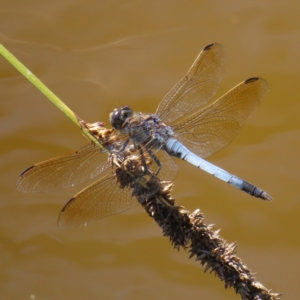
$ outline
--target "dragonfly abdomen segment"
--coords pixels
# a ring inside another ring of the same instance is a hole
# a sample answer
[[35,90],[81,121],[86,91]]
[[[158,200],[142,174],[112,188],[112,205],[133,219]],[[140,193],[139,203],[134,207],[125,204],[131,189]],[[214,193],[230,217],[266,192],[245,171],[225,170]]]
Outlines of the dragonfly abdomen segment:
[[244,191],[253,196],[267,200],[272,200],[272,197],[265,192],[254,185],[234,175],[233,175],[226,171],[210,163],[192,152],[180,142],[176,139],[170,138],[166,144],[166,149],[169,154],[173,156],[177,157],[190,163],[197,167],[218,178],[238,188],[243,191]]

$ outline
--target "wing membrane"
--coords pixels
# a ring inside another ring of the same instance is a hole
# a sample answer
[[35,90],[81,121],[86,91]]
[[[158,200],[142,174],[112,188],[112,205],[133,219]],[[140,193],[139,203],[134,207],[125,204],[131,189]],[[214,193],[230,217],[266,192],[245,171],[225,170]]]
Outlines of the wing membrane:
[[[153,157],[152,157],[151,161],[151,165],[148,166],[152,173],[158,176],[161,180],[168,181],[174,181],[172,180],[176,177],[178,170],[178,166],[176,162],[174,160],[166,151],[157,149],[158,148],[150,149],[148,148],[150,147],[145,147],[144,152],[147,153],[149,149]],[[157,162],[158,160],[159,164]]]
[[62,210],[58,219],[58,226],[62,228],[70,228],[85,225],[90,222],[92,222],[111,215],[123,212],[135,206],[139,202],[131,196],[131,190],[127,188],[121,189],[116,183],[116,179],[112,176],[106,176],[86,188],[77,194],[71,199],[69,201]]
[[181,133],[176,137],[191,150],[200,156],[205,158],[220,150],[228,144],[236,135],[241,127],[254,110],[261,102],[268,90],[268,85],[266,81],[260,78],[250,78],[235,87],[227,93],[210,105],[194,113],[174,126],[174,130]]
[[157,109],[156,114],[165,122],[172,122],[185,114],[197,109],[208,101],[215,93],[223,76],[226,57],[226,51],[224,47],[218,44],[211,44],[203,49],[196,59],[188,72],[171,90],[162,100]]
[[93,178],[107,169],[109,165],[107,155],[101,151],[101,149],[96,145],[90,144],[83,147],[72,154],[51,159],[34,165],[23,172],[18,179],[17,184],[17,190],[24,192],[46,192],[58,190],[84,182]]

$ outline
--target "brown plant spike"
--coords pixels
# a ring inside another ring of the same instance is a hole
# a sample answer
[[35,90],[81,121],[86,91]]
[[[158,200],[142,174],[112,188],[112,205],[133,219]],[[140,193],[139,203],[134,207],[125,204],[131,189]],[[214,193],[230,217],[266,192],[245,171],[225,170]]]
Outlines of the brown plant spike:
[[225,288],[229,287],[233,287],[236,293],[240,294],[241,299],[270,300],[280,299],[281,294],[273,293],[256,280],[248,268],[236,254],[235,250],[236,246],[234,243],[228,244],[225,240],[221,238],[218,232],[213,230],[213,225],[204,225],[204,216],[198,208],[192,214],[180,207],[174,205],[174,199],[171,198],[170,193],[173,185],[162,181],[162,189],[141,204],[147,212],[155,221],[162,228],[164,236],[169,236],[171,243],[177,250],[181,247],[190,252],[190,258],[195,256],[197,261],[204,267],[204,272],[208,271],[212,272],[221,280],[225,282]]
[[[148,172],[145,176],[141,177],[143,170],[143,166],[138,158],[133,151],[127,151],[123,150],[110,153],[110,162],[114,170],[115,176],[120,188],[130,188],[132,193],[148,214],[162,229],[164,236],[168,236],[173,247],[179,250],[181,247],[190,253],[190,258],[195,256],[197,261],[204,267],[204,272],[209,271],[214,274],[225,283],[225,288],[231,287],[240,295],[242,300],[275,300],[280,299],[281,294],[277,293],[273,293],[256,280],[252,273],[237,255],[235,250],[237,246],[233,243],[229,244],[221,238],[218,231],[213,231],[213,225],[204,225],[204,214],[198,209],[191,213],[182,207],[175,205],[175,200],[171,197],[170,193],[173,187],[173,183],[161,180],[155,175]],[[117,141],[118,137],[113,134],[113,131],[107,129],[100,125],[97,130],[92,132],[98,139],[100,143],[108,145]],[[156,191],[150,194],[149,191]]]

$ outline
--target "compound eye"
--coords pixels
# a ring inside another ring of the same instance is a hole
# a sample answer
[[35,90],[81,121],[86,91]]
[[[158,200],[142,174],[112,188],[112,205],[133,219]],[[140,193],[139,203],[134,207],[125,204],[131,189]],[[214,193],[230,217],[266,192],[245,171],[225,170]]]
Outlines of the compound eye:
[[123,126],[127,119],[128,118],[133,116],[133,112],[132,109],[127,106],[124,106],[118,109],[114,109],[112,113],[110,115],[110,122],[114,129],[115,128],[116,130],[120,130]]
[[127,106],[123,106],[121,109],[121,114],[124,121],[128,118],[133,116],[133,112],[131,108]]
[[111,125],[112,125],[112,127],[118,130],[119,129],[122,127],[122,123],[120,117],[121,116],[120,109],[114,109],[113,112],[111,112],[109,116]]

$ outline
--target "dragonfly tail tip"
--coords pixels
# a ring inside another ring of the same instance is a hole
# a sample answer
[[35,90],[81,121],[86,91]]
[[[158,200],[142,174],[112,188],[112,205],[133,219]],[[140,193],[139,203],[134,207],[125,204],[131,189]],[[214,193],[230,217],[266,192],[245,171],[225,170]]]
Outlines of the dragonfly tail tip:
[[269,202],[273,201],[273,199],[270,195],[265,192],[263,192],[261,196],[262,199],[264,200],[271,201]]

